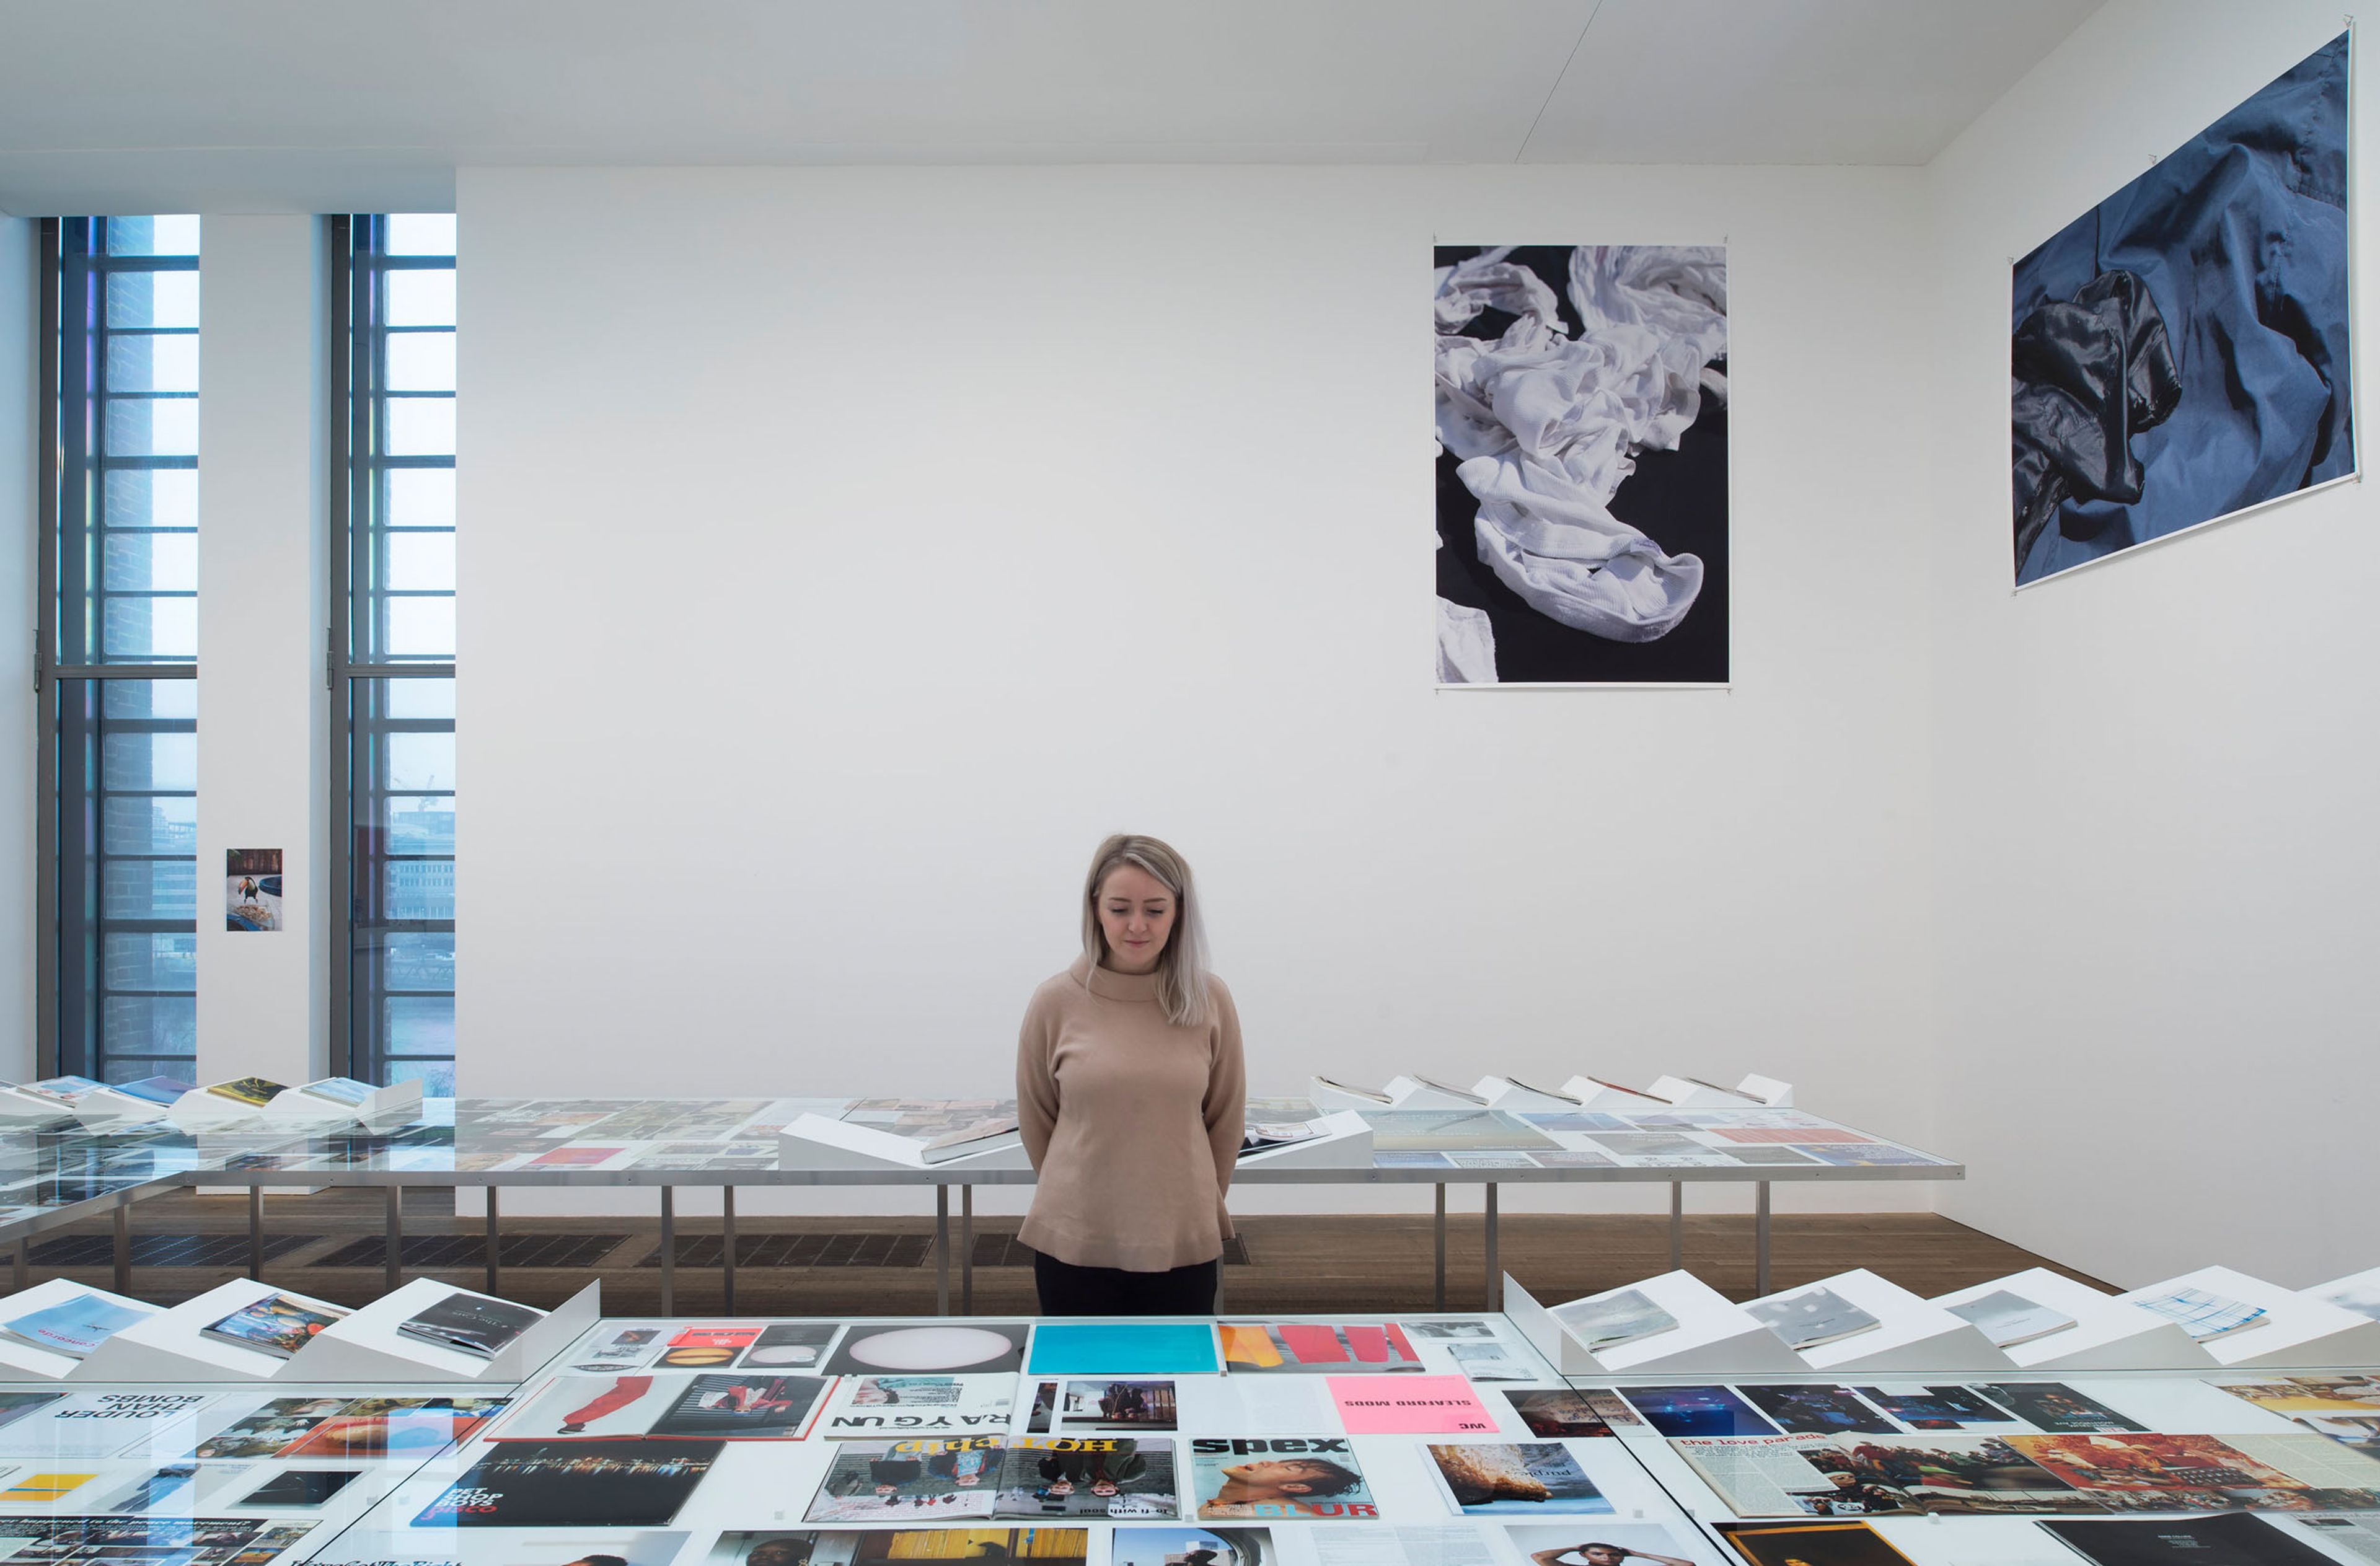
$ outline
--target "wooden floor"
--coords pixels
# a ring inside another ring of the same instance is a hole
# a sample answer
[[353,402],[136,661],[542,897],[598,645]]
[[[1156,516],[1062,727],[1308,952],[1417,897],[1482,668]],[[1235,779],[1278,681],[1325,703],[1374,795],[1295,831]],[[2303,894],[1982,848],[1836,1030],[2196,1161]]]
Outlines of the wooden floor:
[[[1234,1312],[1413,1311],[1435,1308],[1433,1225],[1428,1216],[1250,1217],[1238,1221],[1249,1261],[1225,1269],[1226,1307]],[[1932,1214],[1779,1215],[1774,1221],[1772,1288],[1783,1288],[1864,1266],[1925,1296],[2053,1263],[1983,1232]],[[759,1237],[797,1232],[905,1237],[905,1265],[739,1266],[735,1305],[740,1315],[889,1315],[931,1313],[938,1277],[929,1249],[915,1237],[932,1233],[930,1218],[746,1219],[738,1224],[739,1252],[752,1252]],[[1500,1221],[1499,1264],[1542,1299],[1567,1300],[1669,1269],[1669,1220],[1664,1217],[1512,1215]],[[607,1314],[651,1314],[660,1308],[660,1277],[657,1219],[518,1217],[504,1220],[508,1235],[619,1236],[613,1244],[579,1243],[582,1265],[506,1267],[500,1291],[524,1303],[549,1306],[599,1278]],[[378,1191],[334,1190],[270,1199],[265,1230],[278,1251],[263,1273],[275,1285],[354,1305],[382,1291],[381,1266],[308,1265],[359,1239],[382,1234],[386,1212]],[[1723,1293],[1740,1300],[1754,1295],[1754,1238],[1749,1216],[1688,1217],[1683,1264]],[[159,1235],[246,1236],[247,1198],[176,1193],[132,1207],[132,1232],[148,1249]],[[679,1250],[708,1261],[676,1269],[675,1314],[713,1314],[722,1309],[717,1219],[680,1222]],[[213,1266],[137,1266],[129,1292],[164,1304],[181,1300],[245,1272],[246,1244],[218,1245]],[[1480,1309],[1485,1287],[1482,1222],[1475,1213],[1449,1220],[1446,1309]],[[1031,1312],[1035,1299],[1029,1265],[977,1267],[971,1304],[976,1314]],[[484,1220],[455,1218],[451,1190],[427,1187],[407,1192],[404,1228],[410,1236],[480,1236]],[[114,1278],[106,1249],[84,1242],[79,1267],[31,1267],[31,1281],[55,1275],[106,1288]],[[484,1284],[480,1245],[465,1241],[460,1263],[429,1274],[475,1289]],[[1014,1218],[978,1222],[978,1255],[1002,1248],[979,1237],[1014,1234]],[[890,1239],[836,1249],[880,1256],[897,1243]],[[106,1234],[107,1220],[43,1236]],[[951,1267],[953,1306],[959,1307],[960,1269]]]

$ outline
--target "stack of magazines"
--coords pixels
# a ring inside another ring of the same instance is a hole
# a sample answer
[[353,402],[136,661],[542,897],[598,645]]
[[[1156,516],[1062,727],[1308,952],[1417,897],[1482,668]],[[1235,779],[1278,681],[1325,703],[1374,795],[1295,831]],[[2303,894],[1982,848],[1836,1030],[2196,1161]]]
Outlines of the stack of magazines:
[[544,1312],[485,1295],[457,1291],[396,1325],[397,1333],[490,1360],[545,1316]]
[[265,1296],[201,1329],[200,1335],[285,1358],[294,1355],[318,1334],[350,1314],[346,1308],[286,1293]]

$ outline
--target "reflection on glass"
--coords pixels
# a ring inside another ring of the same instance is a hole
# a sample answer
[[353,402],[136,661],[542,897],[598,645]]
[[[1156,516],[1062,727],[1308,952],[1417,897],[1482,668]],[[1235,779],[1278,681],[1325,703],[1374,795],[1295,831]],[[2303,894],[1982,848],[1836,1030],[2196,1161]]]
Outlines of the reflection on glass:
[[103,518],[108,528],[195,528],[197,520],[198,472],[193,467],[152,469],[120,469],[108,472],[103,489]]
[[200,326],[200,274],[195,271],[114,272],[107,274],[105,299],[111,329],[192,329]]
[[455,806],[452,796],[395,797],[385,801],[389,853],[400,855],[452,855],[455,848]]
[[117,333],[107,338],[107,386],[116,393],[164,392],[194,393],[199,390],[199,337],[194,334],[152,334],[138,333]]
[[444,269],[393,271],[386,275],[386,324],[396,327],[449,326],[455,325],[455,272]]
[[104,682],[104,712],[109,719],[183,720],[183,729],[197,716],[197,681],[190,679],[150,681],[113,680]]
[[198,403],[194,397],[111,398],[104,403],[104,437],[107,452],[114,456],[196,455],[199,432]]
[[152,215],[107,219],[106,251],[110,256],[198,256],[200,252],[200,218],[194,214]]
[[452,991],[455,976],[455,937],[452,931],[437,932],[391,932],[386,938],[386,982],[392,991],[409,990]]
[[103,961],[113,989],[194,993],[196,979],[196,934],[166,933],[109,933],[103,939]]
[[456,250],[456,220],[454,213],[405,213],[386,216],[385,250],[391,256],[453,256]]
[[102,610],[103,649],[108,659],[136,662],[186,661],[195,657],[197,636],[196,601],[194,598],[127,595],[107,597]]
[[148,1062],[157,1057],[195,1057],[195,998],[108,995],[102,1005],[102,1025],[111,1056],[140,1057],[142,1069],[110,1078],[121,1082],[157,1073],[158,1066]]
[[109,855],[194,855],[196,850],[196,801],[187,796],[109,795],[104,801],[101,819],[101,846]]
[[388,918],[398,920],[452,921],[455,917],[455,868],[451,859],[393,859],[383,865],[382,897]]
[[195,791],[196,734],[128,732],[118,730],[103,734],[101,750],[101,786],[109,792],[147,791]]
[[451,1098],[455,1096],[455,1071],[453,1060],[393,1060],[388,1061],[387,1073],[391,1084],[419,1079],[422,1081],[422,1093],[428,1098]]
[[176,592],[194,592],[197,583],[197,552],[194,533],[109,532],[103,545],[103,577],[111,590],[135,590],[142,589]]
[[196,915],[196,866],[188,859],[147,860],[109,858],[101,861],[101,910],[103,921],[193,920]]

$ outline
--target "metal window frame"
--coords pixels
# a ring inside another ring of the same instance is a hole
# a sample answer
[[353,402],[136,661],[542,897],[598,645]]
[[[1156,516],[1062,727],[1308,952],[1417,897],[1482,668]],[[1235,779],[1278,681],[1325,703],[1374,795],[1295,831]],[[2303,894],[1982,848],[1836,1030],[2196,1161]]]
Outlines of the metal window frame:
[[[455,678],[455,662],[356,657],[355,553],[362,540],[356,530],[358,489],[380,467],[454,466],[452,458],[418,461],[370,455],[372,400],[389,395],[376,371],[359,395],[356,355],[375,351],[358,338],[372,332],[404,331],[358,320],[354,297],[359,283],[356,225],[374,221],[373,214],[337,214],[328,224],[334,285],[328,290],[331,395],[326,414],[332,450],[329,566],[330,608],[324,678],[332,702],[329,768],[330,821],[338,840],[329,856],[329,898],[337,917],[324,921],[330,950],[328,1052],[333,1074],[354,1076],[400,1060],[449,1060],[453,1057],[389,1054],[377,1061],[360,1058],[354,1025],[354,969],[356,948],[355,689],[358,681]],[[382,919],[379,928],[396,933],[417,925],[426,931],[453,921]],[[371,266],[361,277],[376,279],[390,259],[375,250]],[[419,267],[399,269],[438,270],[437,258],[426,258]]]
[[[67,218],[46,217],[36,225],[39,343],[36,582],[33,680],[37,722],[36,1071],[44,1077],[71,1070],[95,1075],[106,1063],[97,1058],[70,1058],[60,1034],[63,941],[59,925],[60,819],[62,691],[65,682],[196,680],[197,660],[164,662],[104,662],[104,625],[97,612],[83,615],[81,655],[101,650],[102,662],[63,660],[59,539],[68,436],[61,419],[66,269],[63,247]],[[196,468],[198,458],[141,456],[101,459],[104,469]],[[141,265],[142,258],[111,258],[106,271],[199,270],[180,258],[154,258],[164,264]],[[128,1052],[115,1058],[140,1062],[181,1061],[186,1057]],[[87,400],[105,401],[104,365],[94,386],[85,387]],[[167,922],[152,919],[119,919],[117,926],[140,927]],[[155,334],[195,334],[199,328],[175,328]],[[124,994],[182,995],[184,991],[128,991]],[[117,856],[179,861],[182,856]],[[90,455],[79,435],[75,442],[83,461]],[[195,592],[143,595],[195,598]],[[88,1053],[79,1042],[75,1057]]]

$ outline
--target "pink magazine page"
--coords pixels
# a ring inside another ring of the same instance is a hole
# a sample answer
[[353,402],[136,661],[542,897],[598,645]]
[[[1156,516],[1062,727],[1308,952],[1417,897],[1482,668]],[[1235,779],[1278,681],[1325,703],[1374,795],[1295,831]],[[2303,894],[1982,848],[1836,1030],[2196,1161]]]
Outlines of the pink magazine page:
[[1493,1434],[1499,1430],[1494,1416],[1479,1403],[1469,1381],[1463,1376],[1355,1376],[1327,1378],[1328,1385],[1348,1435]]

